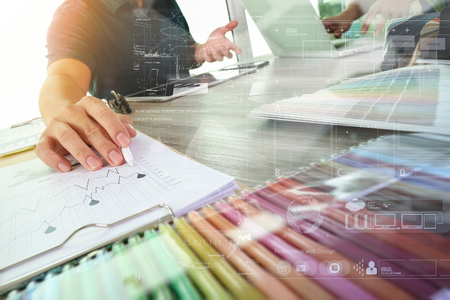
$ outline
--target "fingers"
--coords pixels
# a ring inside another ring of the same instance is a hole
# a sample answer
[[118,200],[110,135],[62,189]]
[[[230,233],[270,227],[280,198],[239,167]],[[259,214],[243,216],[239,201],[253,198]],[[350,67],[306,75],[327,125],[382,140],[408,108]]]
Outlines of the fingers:
[[119,119],[116,114],[111,109],[104,105],[102,101],[96,98],[87,96],[83,98],[79,103],[81,104],[89,116],[90,116],[104,128],[108,134],[111,139],[119,146],[123,148],[128,147],[131,142],[131,138],[129,133],[127,129],[123,123]]
[[[49,138],[53,140],[53,145],[59,142],[68,151],[87,169],[91,171],[97,170],[104,166],[102,162],[86,144],[74,129],[66,123],[55,118],[50,123],[47,129],[51,129],[51,135],[46,135],[42,137],[44,144]],[[44,162],[49,161],[48,156],[54,157],[55,152],[44,145],[42,154]]]
[[61,155],[68,150],[85,168],[91,171],[100,169],[103,165],[102,161],[88,145],[92,145],[111,166],[117,166],[123,164],[125,161],[119,147],[128,147],[131,142],[131,137],[135,137],[137,133],[133,126],[133,120],[128,116],[115,114],[111,109],[104,105],[102,101],[93,97],[85,97],[75,105],[67,105],[62,108],[59,115],[50,121],[39,142],[36,148],[36,152],[39,158],[45,162],[49,167],[62,172],[69,172],[71,169],[71,164]]
[[228,41],[227,46],[228,50],[232,49],[236,54],[241,54],[241,49],[234,43],[228,40],[226,41]]
[[211,55],[209,49],[210,48],[205,45],[204,46],[202,49],[202,54],[204,58],[205,61],[210,62],[214,62],[214,58]]
[[136,136],[137,132],[133,126],[133,121],[131,117],[127,115],[124,115],[121,114],[117,115],[120,120],[125,126],[128,131],[129,135],[133,138]]
[[339,26],[337,21],[335,19],[331,18],[327,18],[322,20],[323,25],[327,31],[327,32],[332,33],[333,33],[337,30]]
[[211,47],[210,49],[212,57],[214,58],[214,61],[221,61],[219,62],[223,61],[223,54],[222,56],[219,52],[216,48],[217,47]]
[[379,11],[376,7],[372,7],[369,11],[361,27],[361,33],[364,34],[365,34],[375,18],[378,15]]
[[230,59],[232,58],[232,54],[226,47],[222,46],[220,48],[220,52],[223,57],[228,57],[226,58]]
[[35,148],[35,152],[38,157],[48,166],[53,169],[62,172],[69,172],[72,168],[70,162],[61,155],[56,152],[55,148],[55,144],[53,139],[44,133]]
[[120,149],[117,146],[110,138],[107,133],[105,129],[96,122],[89,118],[80,114],[74,117],[72,121],[72,127],[78,134],[86,144],[93,146],[107,162],[110,166],[117,166],[122,164],[125,162]]
[[227,33],[226,32],[233,30],[238,24],[239,23],[235,20],[232,21],[226,25],[222,27],[220,27],[216,29],[211,33],[210,37],[213,36],[223,36]]
[[230,31],[237,27],[238,23],[238,21],[234,20],[232,21],[225,26],[225,28],[228,30],[226,31]]
[[374,36],[376,37],[380,36],[381,32],[383,29],[386,23],[387,22],[382,19],[378,21],[375,28],[374,32]]

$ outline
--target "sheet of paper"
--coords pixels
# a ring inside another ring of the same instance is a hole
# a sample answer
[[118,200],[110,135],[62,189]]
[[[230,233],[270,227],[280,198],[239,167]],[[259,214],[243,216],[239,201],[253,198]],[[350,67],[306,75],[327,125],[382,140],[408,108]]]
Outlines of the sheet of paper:
[[[30,268],[30,263],[25,263],[20,272],[14,272],[15,267],[8,270],[8,266],[57,245],[78,228],[88,223],[109,223],[123,219],[138,212],[162,203],[169,205],[178,217],[179,216],[229,195],[237,188],[233,178],[209,168],[174,152],[157,142],[138,132],[130,148],[134,156],[134,168],[126,164],[119,167],[105,167],[95,172],[90,172],[78,165],[71,172],[63,174],[51,170],[40,161],[35,160],[0,169],[0,189],[2,193],[0,197],[0,250],[1,254],[0,259],[0,285]],[[94,239],[83,231],[76,235],[77,244],[71,241],[72,252],[89,247],[108,231],[108,235],[115,231],[125,232],[134,226],[117,225],[118,229],[94,229],[98,236]],[[143,217],[140,226],[153,219]],[[53,253],[51,262],[60,257]],[[103,230],[100,235],[97,230]],[[65,251],[64,256],[70,255]]]

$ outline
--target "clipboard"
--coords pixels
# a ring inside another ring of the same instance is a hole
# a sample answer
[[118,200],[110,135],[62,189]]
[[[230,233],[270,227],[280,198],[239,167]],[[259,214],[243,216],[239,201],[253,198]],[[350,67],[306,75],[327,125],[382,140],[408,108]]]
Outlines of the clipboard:
[[160,218],[147,224],[140,226],[131,231],[95,245],[93,245],[83,250],[72,255],[68,256],[61,260],[58,260],[46,266],[23,275],[3,284],[0,288],[0,293],[1,293],[13,288],[22,282],[29,280],[36,276],[75,259],[88,254],[101,248],[127,238],[144,230],[164,223],[174,221],[175,215],[171,207],[165,204],[160,204],[134,214],[128,217],[109,224],[97,223],[93,223],[82,226],[73,231],[70,235],[57,245],[44,251],[25,258],[22,260],[9,266],[2,270],[7,270],[13,268],[18,265],[28,262],[44,254],[49,253],[64,246],[76,233],[86,228],[90,228],[94,227],[99,228],[110,228],[125,222],[136,217],[144,215],[156,210],[166,210],[167,212]]
[[[13,272],[14,276],[5,276],[5,280],[0,287],[0,293],[11,289],[15,287],[19,284],[27,281],[38,275],[46,272],[54,268],[88,254],[94,251],[118,241],[125,239],[135,234],[163,223],[170,222],[175,218],[174,208],[164,203],[159,204],[133,213],[128,216],[112,223],[96,223],[86,224],[72,231],[71,233],[67,232],[67,237],[62,237],[63,240],[58,244],[38,253],[34,253],[13,264],[7,266],[1,270],[6,271]],[[106,229],[111,228],[122,228],[119,225],[128,221],[133,222],[133,218],[139,220],[136,224],[128,223],[127,225],[129,229],[118,231],[122,234],[116,234],[117,231],[109,232],[103,240],[93,243],[86,247],[72,248],[76,250],[68,255],[61,255],[50,263],[46,259],[44,255],[48,256],[52,251],[63,249],[66,244],[71,240],[74,235],[88,228],[99,228],[100,230],[94,232],[94,236],[102,232],[102,228]],[[45,262],[45,264],[37,262],[36,266],[29,267],[32,259],[42,258]],[[196,161],[168,147],[172,151],[193,161]],[[145,220],[146,216],[153,218],[147,222]],[[158,213],[158,215],[149,215],[153,212]],[[19,271],[11,271],[17,267]],[[20,267],[29,265],[22,270]],[[22,157],[23,153],[16,155]],[[158,143],[161,142],[151,139]]]

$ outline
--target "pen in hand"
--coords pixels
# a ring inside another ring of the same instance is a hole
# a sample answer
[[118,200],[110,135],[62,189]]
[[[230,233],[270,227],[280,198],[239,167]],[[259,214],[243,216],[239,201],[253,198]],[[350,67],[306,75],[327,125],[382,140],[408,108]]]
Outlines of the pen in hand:
[[132,167],[134,166],[134,159],[132,154],[129,148],[129,147],[125,148],[121,148],[123,156],[126,162]]

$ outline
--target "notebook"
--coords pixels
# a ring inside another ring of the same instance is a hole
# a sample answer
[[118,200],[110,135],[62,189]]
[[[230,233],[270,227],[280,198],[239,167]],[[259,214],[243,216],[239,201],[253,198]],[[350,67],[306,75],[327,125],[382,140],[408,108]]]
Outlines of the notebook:
[[[127,164],[117,167],[106,166],[96,172],[90,172],[80,165],[76,166],[70,173],[59,173],[49,168],[38,159],[0,169],[0,191],[0,204],[2,212],[0,219],[0,286],[26,275],[72,259],[107,244],[116,239],[156,222],[183,215],[232,194],[238,188],[233,178],[209,168],[171,150],[162,144],[139,132],[132,142],[130,148],[134,156],[134,168]],[[122,222],[111,227],[105,225]]]
[[427,65],[392,70],[345,81],[340,84],[321,90],[315,93],[287,99],[264,105],[250,112],[249,117],[265,118],[278,120],[327,124],[405,131],[426,132],[441,134],[449,134],[450,119],[448,117],[450,110],[450,66],[444,65]]

